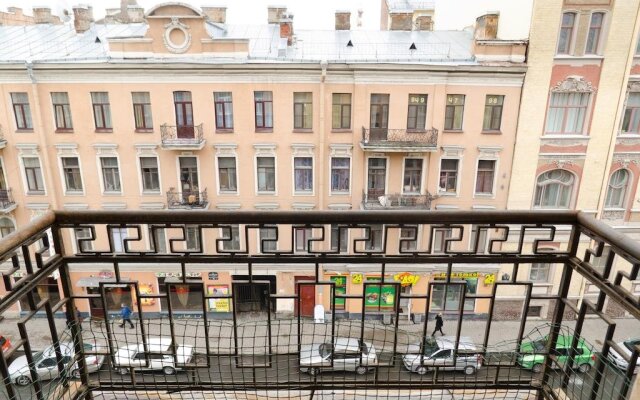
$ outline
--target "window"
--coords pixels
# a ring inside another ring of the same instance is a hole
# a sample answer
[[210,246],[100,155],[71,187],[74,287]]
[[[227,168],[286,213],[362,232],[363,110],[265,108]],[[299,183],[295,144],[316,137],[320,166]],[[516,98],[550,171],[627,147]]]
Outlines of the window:
[[276,183],[275,170],[275,157],[257,157],[257,168],[258,192],[275,192]]
[[343,253],[348,251],[348,228],[344,227],[340,227],[337,225],[331,225],[331,251],[338,251]]
[[173,93],[174,95],[174,105],[176,121],[177,138],[182,139],[194,139],[195,135],[192,100],[191,92],[185,91],[177,91]]
[[608,185],[608,189],[605,202],[605,207],[616,208],[624,208],[625,201],[625,197],[629,182],[629,172],[625,169],[619,169],[611,175]]
[[101,157],[100,160],[101,165],[103,182],[103,186],[104,192],[121,192],[121,184],[120,180],[119,171],[118,161],[116,157]]
[[4,238],[5,237],[15,231],[15,226],[12,220],[6,217],[2,217],[4,218],[0,218],[0,237]]
[[67,92],[52,92],[51,94],[54,111],[55,120],[56,128],[59,131],[72,130],[73,128],[70,107]]
[[550,100],[546,126],[546,133],[563,134],[582,134],[589,98],[589,93],[552,93]]
[[[201,277],[189,278],[190,282],[196,280],[197,285],[173,284],[169,286],[169,294],[171,301],[172,311],[195,312],[202,312],[204,307],[202,301],[205,294],[204,292],[204,288],[201,281]],[[163,356],[159,354],[158,356]]]
[[455,159],[441,159],[440,178],[439,190],[443,192],[452,193],[457,193],[457,180],[459,160]]
[[365,250],[373,250],[377,251],[382,250],[383,238],[383,225],[371,225],[370,227],[369,234],[368,238],[369,240],[365,242]]
[[215,110],[216,120],[216,129],[221,130],[233,130],[233,115],[232,92],[215,92],[214,95]]
[[187,250],[196,251],[200,251],[200,234],[198,226],[186,226],[185,230],[186,248]]
[[376,197],[385,195],[386,187],[386,158],[368,158],[368,171],[367,192],[368,196]]
[[529,276],[529,280],[535,282],[549,282],[550,263],[533,263],[530,272]]
[[483,123],[483,131],[499,131],[501,127],[501,121],[503,106],[504,96],[500,95],[487,95],[486,100]]
[[158,253],[166,253],[167,251],[166,233],[164,228],[154,228],[149,225],[149,236],[150,248]]
[[152,116],[151,107],[150,96],[149,92],[132,92],[132,96],[134,115],[135,126],[136,130],[152,130],[153,128]]
[[[471,231],[470,246],[470,250],[479,254],[485,254],[489,252],[488,229],[486,228],[481,228],[477,225],[473,225]],[[477,249],[476,246],[476,240],[477,242]]]
[[417,227],[406,227],[400,229],[400,247],[401,251],[415,251],[417,248]]
[[160,191],[158,160],[156,157],[140,157],[140,164],[142,180],[143,192],[152,192],[156,193]]
[[591,15],[591,19],[588,33],[585,54],[597,54],[599,49],[599,44],[602,31],[603,22],[604,18],[604,13],[600,12],[596,12]]
[[403,193],[410,194],[421,194],[421,180],[423,159],[405,159],[404,165],[403,188]]
[[[33,292],[35,303],[36,305],[46,298],[52,306],[58,303],[61,299],[60,293],[57,280],[51,277],[47,277],[37,285]],[[25,295],[20,300],[20,306],[22,311],[30,311],[31,307]],[[47,358],[42,361],[47,366],[52,366],[56,365],[56,358]]]
[[331,193],[348,193],[350,190],[350,158],[346,157],[331,157]]
[[542,311],[543,307],[541,306],[532,306],[530,305],[527,311],[527,317],[534,317],[538,318],[542,317]]
[[69,192],[83,192],[83,187],[80,168],[79,161],[78,157],[62,157],[61,160],[62,165],[66,191]]
[[427,101],[427,95],[417,94],[409,94],[408,107],[407,130],[421,131],[425,129],[426,123]]
[[115,227],[111,227],[111,238],[114,252],[120,253],[125,251],[125,241],[128,237],[127,228]]
[[[431,309],[435,310],[450,311],[457,311],[460,306],[460,300],[462,297],[462,286],[457,284],[455,285],[448,285],[444,283],[435,282],[432,287],[432,300]],[[463,280],[466,282],[466,295],[475,295],[477,292],[478,278],[467,278]],[[475,308],[475,299],[471,298],[472,299],[465,299],[462,311],[473,312]],[[460,283],[458,279],[455,283]]]
[[558,43],[557,54],[569,54],[571,49],[572,39],[576,15],[575,13],[564,13],[562,17],[562,21]]
[[27,184],[28,194],[44,194],[45,188],[40,164],[40,160],[36,157],[23,157],[23,162]]
[[312,228],[295,228],[295,248],[296,252],[308,252],[309,248],[313,249],[313,242],[308,241],[312,238]]
[[475,191],[476,194],[493,194],[494,184],[495,170],[496,160],[478,160],[477,173]]
[[19,92],[17,93],[11,93],[11,96],[13,107],[17,130],[33,129],[32,119],[31,114],[28,96],[26,92]]
[[259,229],[259,244],[261,252],[273,252],[277,250],[277,227],[264,227]]
[[[2,162],[2,158],[0,158],[0,191],[5,191],[8,189],[5,177],[3,161]],[[1,202],[5,199],[0,199],[0,203]]]
[[389,103],[389,94],[371,94],[370,119],[370,128],[373,130],[377,129],[380,131],[385,131],[388,127]]
[[226,251],[240,250],[240,242],[239,225],[231,225],[229,226],[225,226],[221,227],[222,238],[227,240],[222,242],[222,249]]
[[108,93],[106,92],[91,92],[91,96],[93,108],[95,126],[96,130],[108,130],[112,129],[110,107]]
[[446,240],[452,237],[452,230],[447,228],[448,229],[433,229],[433,240],[432,247],[433,251],[432,252],[433,254],[444,253],[448,246]]
[[[336,275],[330,277],[331,282],[333,282],[335,286],[334,287],[334,291],[335,295],[346,295],[346,290],[347,276]],[[337,310],[344,310],[345,306],[345,300],[347,299],[341,298],[334,298],[332,306]]]
[[294,157],[294,185],[296,193],[311,193],[313,190],[313,161],[311,157]]
[[640,93],[631,92],[633,93],[629,93],[624,114],[622,128],[622,133],[631,133],[636,134],[640,133]]
[[351,129],[351,93],[342,94],[338,93],[334,93],[332,96],[332,129]]
[[569,208],[573,189],[574,180],[574,175],[566,170],[556,169],[544,173],[539,176],[537,180],[537,185],[535,194],[534,207],[543,208]]
[[[92,237],[90,228],[74,228],[74,232],[76,240],[76,244],[80,251],[84,252],[93,251],[93,241],[91,241]],[[83,239],[88,239],[88,241],[84,241]]]
[[312,101],[312,92],[298,92],[294,94],[294,129],[312,129],[312,116],[313,112]]
[[218,157],[218,168],[220,191],[222,193],[233,193],[237,192],[237,185],[236,162],[236,157]]
[[273,129],[273,112],[272,91],[258,91],[254,92],[255,112],[255,125],[256,129]]
[[447,95],[447,98],[445,114],[445,123],[444,130],[462,130],[463,122],[464,105],[465,101],[465,95]]

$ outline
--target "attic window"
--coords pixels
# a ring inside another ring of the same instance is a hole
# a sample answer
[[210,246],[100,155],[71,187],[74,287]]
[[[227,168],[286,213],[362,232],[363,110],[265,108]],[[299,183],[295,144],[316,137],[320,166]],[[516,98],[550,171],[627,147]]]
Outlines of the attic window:
[[349,40],[346,46],[348,47],[352,47],[354,46],[351,40]]
[[416,43],[412,43],[410,47],[409,46],[409,50],[417,50],[417,48],[415,44]]

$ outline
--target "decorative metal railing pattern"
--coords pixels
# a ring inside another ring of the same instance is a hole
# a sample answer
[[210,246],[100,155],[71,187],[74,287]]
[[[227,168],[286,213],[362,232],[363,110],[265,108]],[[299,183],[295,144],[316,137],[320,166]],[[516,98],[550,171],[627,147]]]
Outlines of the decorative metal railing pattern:
[[417,146],[422,147],[426,146],[436,148],[438,139],[438,129],[434,128],[426,130],[393,129],[385,128],[368,128],[362,127],[362,144],[368,146]]
[[[525,398],[530,395],[556,399],[629,399],[639,348],[620,358],[629,366],[614,368],[611,351],[626,353],[616,342],[623,328],[608,315],[614,305],[631,317],[628,322],[636,327],[640,318],[640,301],[632,285],[639,280],[640,245],[605,225],[577,212],[216,212],[187,210],[172,212],[53,211],[0,241],[4,288],[0,300],[1,324],[17,325],[10,350],[0,350],[0,397],[45,399],[134,398],[145,393],[184,395],[203,392],[214,398],[235,398],[237,392],[272,398],[297,398],[361,396],[393,398],[425,396],[447,399],[461,389],[492,398]],[[539,294],[528,270],[539,264],[555,264],[561,279],[552,292]],[[518,302],[519,315],[506,340],[496,318],[505,298]],[[576,301],[568,294],[580,279],[598,288],[597,301]],[[121,327],[113,316],[126,296],[134,311],[134,328]],[[436,312],[444,313],[450,342],[430,338]],[[100,304],[105,317],[81,321],[73,306]],[[309,288],[313,288],[313,305],[325,304],[327,310],[311,319],[302,316]],[[63,291],[60,300],[42,296],[40,286],[56,276]],[[305,271],[306,278],[274,288],[267,271],[280,270],[278,279]],[[24,352],[26,386],[20,386],[11,359]],[[135,272],[163,271],[163,282],[153,286]],[[529,315],[538,303],[549,309],[548,324]],[[229,270],[229,287],[219,291],[208,281],[219,280],[223,270]],[[51,346],[36,355],[32,344],[44,334]],[[45,380],[38,369],[46,356],[52,364],[48,370],[54,380]],[[259,312],[242,310],[243,301],[255,297]],[[95,272],[81,284],[74,276],[85,268]],[[606,329],[584,329],[594,315]],[[167,375],[140,373],[143,367],[156,368]],[[18,321],[10,322],[20,302],[23,311]],[[445,351],[442,362],[437,361],[434,345]],[[151,304],[161,304],[161,314],[150,311]],[[550,344],[564,342],[562,355]],[[297,317],[282,316],[282,309],[290,309]],[[88,291],[88,280],[95,280],[95,290]],[[353,368],[355,372],[331,372],[341,368]],[[230,319],[220,319],[219,310],[225,311]],[[159,336],[169,339],[164,345],[155,339]],[[63,312],[68,322],[54,317]],[[29,327],[46,326],[37,333]],[[461,372],[446,370],[459,365]],[[314,357],[325,354],[324,363]],[[419,278],[428,271],[431,279]],[[325,347],[308,346],[325,342]],[[199,271],[211,271],[203,278]]]
[[3,209],[11,208],[14,204],[15,206],[15,202],[12,195],[12,191],[11,187],[6,189],[0,189],[0,209],[5,210]]
[[362,204],[364,209],[369,209],[373,210],[382,209],[418,209],[427,210],[431,209],[431,204],[435,197],[429,193],[423,194],[407,194],[397,193],[377,195],[378,194],[370,194],[366,191],[363,191],[363,199]]
[[167,193],[167,204],[169,209],[197,209],[206,208],[208,203],[207,190],[201,191],[190,191],[178,192],[172,187]]
[[161,124],[161,136],[162,144],[166,146],[187,145],[199,145],[204,141],[203,130],[203,126],[202,124],[190,126],[174,126],[165,124]]

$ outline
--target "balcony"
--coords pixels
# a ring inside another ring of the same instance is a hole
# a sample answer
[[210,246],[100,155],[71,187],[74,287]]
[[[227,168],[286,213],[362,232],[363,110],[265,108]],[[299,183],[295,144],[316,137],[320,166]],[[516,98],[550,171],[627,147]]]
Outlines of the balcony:
[[181,209],[190,210],[207,209],[209,205],[207,195],[207,189],[201,192],[197,191],[192,191],[178,192],[172,187],[167,193],[167,205],[169,209]]
[[11,187],[6,189],[0,189],[0,213],[9,213],[17,207],[12,195],[12,191]]
[[361,147],[364,151],[403,152],[432,152],[437,150],[438,136],[438,130],[434,128],[427,130],[387,129],[389,128],[368,128],[362,127],[362,136]]
[[[484,212],[396,211],[324,212],[52,211],[0,241],[2,276],[0,306],[0,333],[12,343],[0,350],[0,398],[12,400],[254,398],[284,399],[351,398],[384,399],[514,399],[629,400],[638,398],[640,384],[634,370],[640,347],[632,347],[628,354],[618,342],[638,333],[640,302],[631,284],[639,280],[640,244],[580,212]],[[560,279],[544,294],[536,293],[528,276],[531,265],[552,264]],[[121,302],[133,308],[133,328],[120,327],[117,315]],[[415,230],[426,239],[413,246],[396,239],[400,229]],[[318,343],[337,344],[321,348],[327,362],[304,367]],[[453,230],[441,250],[433,248],[430,236],[437,230]],[[446,338],[431,337],[436,313],[444,313]],[[573,296],[571,291],[586,284],[595,289],[594,301]],[[169,241],[170,246],[150,246],[145,235],[150,230]],[[304,228],[304,251],[297,251],[290,242]],[[348,240],[334,247],[330,236],[345,229]],[[488,249],[476,245],[480,230],[491,236]],[[255,295],[263,311],[241,311]],[[319,320],[308,317],[306,307],[324,306]],[[290,271],[301,279],[283,282],[284,276],[275,277],[275,271]],[[239,225],[237,243],[231,246],[226,234]],[[79,275],[92,278],[94,288],[78,285]],[[60,296],[45,296],[49,287],[62,288]],[[546,321],[532,311],[540,307],[548,309]],[[260,229],[271,229],[268,238],[257,240]],[[595,262],[609,248],[605,264]],[[189,239],[204,246],[187,247]],[[500,279],[491,265],[500,265]],[[346,348],[332,357],[330,350]],[[383,235],[372,233],[382,225]],[[459,361],[460,371],[450,371]],[[355,371],[332,371],[348,367]],[[73,307],[82,311],[82,321]]]
[[427,192],[425,195],[411,194],[402,194],[398,193],[392,194],[382,194],[378,195],[369,193],[365,191],[363,194],[363,198],[362,205],[365,210],[397,209],[399,210],[404,209],[427,210],[431,209],[431,203],[436,197]]
[[7,144],[7,140],[5,139],[2,125],[0,125],[0,150],[5,148]]
[[161,124],[161,131],[162,147],[166,149],[175,150],[199,150],[203,148],[205,144],[205,140],[203,134],[203,128],[202,124],[191,126],[173,126],[165,124]]

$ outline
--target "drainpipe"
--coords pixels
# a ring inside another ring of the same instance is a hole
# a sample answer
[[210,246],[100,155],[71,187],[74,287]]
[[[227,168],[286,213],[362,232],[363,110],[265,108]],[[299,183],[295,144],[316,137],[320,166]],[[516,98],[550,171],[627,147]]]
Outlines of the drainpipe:
[[325,156],[326,152],[325,145],[325,138],[326,134],[325,123],[325,82],[328,64],[326,60],[320,62],[321,71],[320,82],[320,99],[319,104],[320,108],[319,117],[319,125],[320,133],[319,137],[318,164],[322,167],[315,170],[318,171],[318,210],[325,210],[324,194],[325,180],[324,182],[325,172]]

